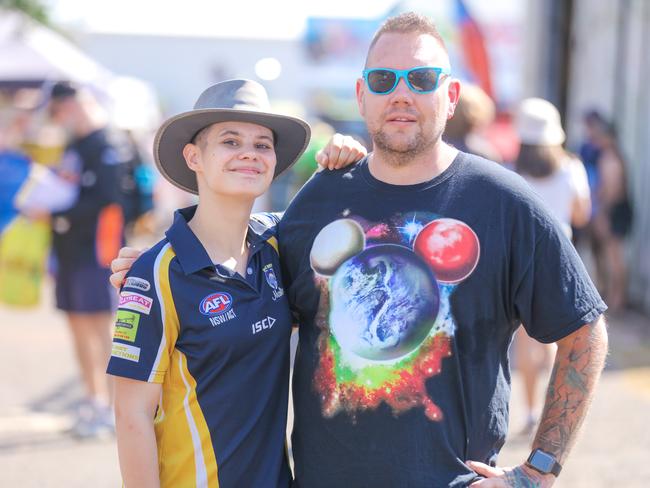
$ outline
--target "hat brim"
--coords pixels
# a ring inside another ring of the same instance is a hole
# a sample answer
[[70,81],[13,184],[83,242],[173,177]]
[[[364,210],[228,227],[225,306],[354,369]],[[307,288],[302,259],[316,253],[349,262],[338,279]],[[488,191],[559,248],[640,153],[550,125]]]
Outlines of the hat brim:
[[269,128],[275,135],[276,165],[274,179],[292,166],[307,148],[311,133],[309,124],[297,118],[268,113],[228,109],[200,109],[186,112],[175,116],[165,121],[156,134],[153,149],[155,163],[162,175],[171,183],[179,188],[194,194],[198,194],[196,175],[187,165],[182,153],[183,149],[200,130],[215,123],[230,121],[253,123]]

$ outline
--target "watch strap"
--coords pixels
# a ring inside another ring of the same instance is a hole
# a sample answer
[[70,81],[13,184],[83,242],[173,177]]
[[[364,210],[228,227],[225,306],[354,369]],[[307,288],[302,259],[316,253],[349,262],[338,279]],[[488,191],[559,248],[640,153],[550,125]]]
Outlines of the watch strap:
[[[526,461],[526,465],[540,473],[545,474],[552,474],[556,477],[559,475],[562,469],[562,466],[553,455],[542,450],[538,448],[533,450]],[[550,463],[550,467],[545,468],[535,462],[535,457],[540,454],[544,456]]]

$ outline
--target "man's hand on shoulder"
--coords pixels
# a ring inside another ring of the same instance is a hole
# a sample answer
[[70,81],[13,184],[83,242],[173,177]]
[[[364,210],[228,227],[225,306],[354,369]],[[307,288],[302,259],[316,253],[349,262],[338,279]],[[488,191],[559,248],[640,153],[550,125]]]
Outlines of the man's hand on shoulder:
[[367,150],[363,145],[351,136],[343,135],[336,132],[328,142],[326,146],[317,153],[315,157],[320,169],[339,169],[347,166],[361,159],[367,155]]
[[509,468],[492,467],[484,463],[473,461],[467,461],[466,464],[478,474],[487,478],[470,484],[470,488],[549,488],[554,484],[556,477],[551,474],[544,475],[523,464],[515,467]]
[[121,287],[128,272],[136,260],[146,249],[139,250],[131,247],[124,247],[120,249],[117,257],[111,262],[111,270],[113,274],[110,277],[110,284],[117,289]]

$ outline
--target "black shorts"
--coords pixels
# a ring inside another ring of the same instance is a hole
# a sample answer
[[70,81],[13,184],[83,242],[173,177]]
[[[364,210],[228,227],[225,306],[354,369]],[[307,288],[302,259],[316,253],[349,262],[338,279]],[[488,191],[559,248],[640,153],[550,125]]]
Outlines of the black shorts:
[[629,200],[625,199],[612,206],[609,215],[611,233],[618,237],[624,237],[630,233],[633,221],[633,214],[632,207]]
[[65,265],[59,262],[56,278],[56,305],[58,309],[69,312],[86,313],[113,312],[117,307],[117,293],[109,283],[111,272],[109,268],[104,268],[94,264],[80,265]]

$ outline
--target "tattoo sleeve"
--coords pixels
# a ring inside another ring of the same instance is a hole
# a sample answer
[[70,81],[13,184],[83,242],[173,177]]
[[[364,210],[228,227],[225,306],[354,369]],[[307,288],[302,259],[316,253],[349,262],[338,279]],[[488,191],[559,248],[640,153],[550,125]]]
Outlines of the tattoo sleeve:
[[505,474],[504,480],[509,488],[540,488],[542,484],[539,476],[526,474],[521,467],[517,467]]
[[539,448],[555,456],[561,464],[564,461],[574,443],[579,429],[585,417],[593,395],[594,389],[604,365],[607,352],[607,335],[604,320],[602,316],[596,321],[586,325],[558,342],[558,348],[554,366],[549,383],[544,409],[538,430],[532,448]]

